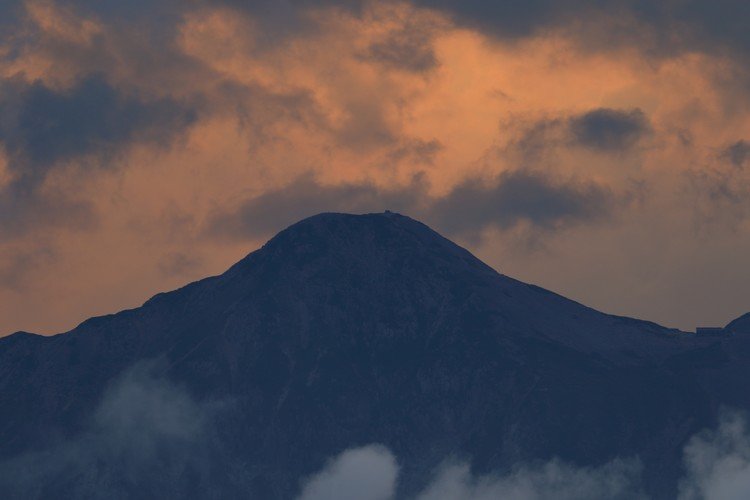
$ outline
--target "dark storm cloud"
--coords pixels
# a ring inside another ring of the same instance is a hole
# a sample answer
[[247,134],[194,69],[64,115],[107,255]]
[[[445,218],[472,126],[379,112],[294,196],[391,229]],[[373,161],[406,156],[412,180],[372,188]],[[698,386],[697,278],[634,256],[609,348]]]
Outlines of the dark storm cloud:
[[635,145],[640,138],[647,134],[650,128],[648,120],[642,110],[636,109],[627,111],[607,108],[599,108],[571,118],[569,122],[569,128],[575,142],[585,147],[607,151],[625,150]]
[[555,230],[572,224],[596,221],[609,215],[615,206],[615,196],[608,188],[590,183],[579,183],[571,181],[555,182],[542,173],[521,170],[502,173],[489,185],[479,180],[470,180],[460,185],[444,198],[437,200],[431,208],[430,215],[441,228],[453,233],[478,233],[490,227],[508,229],[522,222],[526,222],[539,229],[546,230]]
[[47,225],[84,226],[91,222],[90,206],[75,201],[62,193],[42,192],[41,188],[50,172],[73,163],[78,167],[111,166],[116,155],[133,142],[145,142],[161,145],[167,144],[195,119],[195,110],[170,99],[143,100],[123,93],[110,85],[102,77],[90,76],[67,90],[51,89],[40,82],[28,83],[17,78],[3,81],[0,85],[0,143],[6,152],[11,180],[0,192],[0,235],[21,234],[32,225]]
[[744,140],[740,140],[730,145],[721,152],[720,157],[730,162],[738,167],[743,167],[746,162],[750,159],[750,142]]

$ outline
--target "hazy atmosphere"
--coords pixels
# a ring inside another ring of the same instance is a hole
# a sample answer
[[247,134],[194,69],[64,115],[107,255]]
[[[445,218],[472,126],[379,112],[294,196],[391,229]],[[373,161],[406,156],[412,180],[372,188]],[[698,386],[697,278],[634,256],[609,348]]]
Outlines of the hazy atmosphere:
[[423,0],[409,2],[323,1],[29,1],[0,0],[0,336],[20,330],[49,334],[70,329],[85,318],[139,305],[152,295],[222,271],[289,224],[320,211],[379,212],[388,209],[419,219],[467,248],[502,273],[550,289],[603,311],[647,319],[690,330],[703,325],[723,325],[748,309],[750,290],[750,43],[749,2],[686,0],[643,2],[637,0],[496,2]]

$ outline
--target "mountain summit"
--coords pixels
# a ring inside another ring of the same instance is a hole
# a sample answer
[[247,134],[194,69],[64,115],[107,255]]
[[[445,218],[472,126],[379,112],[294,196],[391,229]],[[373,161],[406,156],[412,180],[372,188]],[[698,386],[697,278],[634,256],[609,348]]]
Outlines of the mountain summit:
[[721,404],[750,409],[750,396],[742,385],[750,358],[750,343],[747,335],[700,337],[639,320],[604,314],[548,291],[501,275],[466,251],[413,219],[388,212],[368,215],[319,214],[286,229],[224,273],[154,297],[139,308],[88,320],[69,332],[48,338],[20,332],[0,340],[0,471],[0,489],[20,498],[99,496],[261,498],[294,498],[302,478],[319,469],[329,457],[351,446],[380,442],[408,461],[398,495],[409,496],[427,481],[426,474],[448,456],[469,457],[477,471],[506,470],[518,462],[558,458],[580,465],[596,465],[618,457],[639,457],[647,491],[656,498],[674,497],[684,443],[695,432],[714,423]]

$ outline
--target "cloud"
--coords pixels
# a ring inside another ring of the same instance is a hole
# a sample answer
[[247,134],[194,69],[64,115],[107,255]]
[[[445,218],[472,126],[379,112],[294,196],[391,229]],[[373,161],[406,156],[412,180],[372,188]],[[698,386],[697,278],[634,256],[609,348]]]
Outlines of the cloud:
[[569,122],[570,131],[576,143],[589,148],[605,151],[620,151],[628,149],[636,144],[649,130],[649,123],[644,113],[639,108],[628,111],[606,108],[599,108],[571,118]]
[[407,22],[395,29],[389,30],[384,36],[370,44],[362,57],[366,60],[373,61],[392,68],[418,73],[426,72],[437,67],[439,63],[432,44],[435,28],[429,24],[412,22]]
[[0,189],[0,235],[17,236],[32,228],[56,226],[80,228],[90,227],[94,218],[90,204],[75,199],[75,194],[45,188],[45,183],[52,173],[67,168],[82,170],[113,168],[117,156],[133,143],[148,143],[162,148],[195,120],[195,111],[182,103],[168,99],[144,99],[122,92],[111,85],[101,76],[88,76],[67,89],[51,88],[41,81],[27,82],[17,76],[0,82],[0,143],[4,150],[6,182]]
[[[723,54],[728,51],[737,57],[747,60],[750,39],[743,21],[750,15],[750,7],[742,0],[694,0],[687,2],[643,2],[635,0],[607,0],[596,2],[581,0],[540,0],[488,2],[480,0],[412,0],[411,4],[445,13],[461,26],[479,30],[494,38],[514,40],[562,31],[585,42],[586,49],[605,50],[625,46],[636,47],[649,54],[667,54],[695,50]],[[169,34],[185,12],[198,7],[226,6],[243,11],[257,19],[268,43],[276,43],[288,37],[322,29],[310,12],[323,9],[335,9],[360,17],[372,3],[364,0],[308,0],[296,2],[275,2],[271,0],[198,0],[190,2],[177,2],[173,0],[121,2],[106,1],[74,0],[69,3],[82,12],[110,22],[122,20],[148,27],[149,36],[158,34],[160,30]],[[6,0],[0,7],[12,14],[19,10],[17,0]]]
[[[469,465],[461,463],[446,464],[439,469],[425,488],[413,497],[417,500],[596,500],[605,498],[609,500],[633,500],[646,498],[640,487],[641,466],[637,460],[624,461],[616,460],[600,467],[577,467],[555,460],[537,466],[519,465],[506,475],[472,475]],[[394,500],[399,470],[395,458],[390,451],[380,445],[370,445],[364,447],[347,450],[330,461],[322,471],[305,481],[297,500],[349,500],[354,498],[366,500]]]
[[496,38],[515,39],[542,35],[552,32],[564,32],[582,41],[585,50],[608,50],[623,47],[635,47],[650,55],[670,55],[675,53],[696,50],[724,55],[727,51],[744,60],[750,45],[750,36],[743,21],[750,15],[750,6],[742,0],[696,0],[684,2],[642,2],[635,0],[608,0],[597,2],[582,0],[531,0],[523,2],[487,2],[480,0],[414,0],[417,5],[438,9],[450,15],[457,22]]
[[684,456],[686,475],[679,483],[679,500],[730,500],[750,498],[750,435],[745,414],[725,409],[720,416],[718,428],[714,430],[706,430],[693,437],[685,447]]
[[637,108],[630,110],[599,107],[577,114],[560,114],[529,121],[515,118],[505,125],[510,138],[506,142],[504,149],[499,149],[498,154],[506,158],[511,158],[520,165],[535,167],[552,163],[558,164],[575,154],[580,149],[610,154],[609,162],[629,155],[634,158],[639,151],[635,148],[641,140],[652,134],[650,121],[644,112]]
[[53,261],[56,257],[54,249],[48,245],[37,243],[30,248],[4,248],[0,247],[0,288],[5,288],[17,291],[22,291],[26,285],[28,277],[36,270]]
[[743,169],[719,164],[707,164],[690,170],[685,173],[687,184],[687,190],[691,195],[693,215],[693,223],[698,233],[711,232],[728,228],[734,235],[740,229],[741,225],[750,215],[750,183],[744,174]]
[[558,181],[545,173],[529,170],[515,170],[502,173],[489,182],[476,179],[471,179],[458,186],[443,198],[437,199],[429,212],[430,217],[442,228],[454,234],[477,233],[489,228],[509,229],[521,223],[527,223],[535,228],[545,230],[557,230],[569,225],[597,221],[610,215],[617,203],[616,195],[607,187],[591,182],[579,182],[574,180]]
[[737,167],[743,167],[746,162],[750,159],[750,142],[744,140],[740,140],[723,149],[720,154],[720,157],[730,162]]
[[330,461],[323,470],[306,481],[298,500],[325,500],[348,499],[369,500],[392,500],[395,491],[398,468],[395,458],[391,452],[384,447],[376,445],[370,445],[345,451]]
[[524,2],[485,2],[481,0],[470,0],[461,2],[453,0],[416,0],[416,4],[445,11],[453,15],[458,22],[472,27],[479,28],[494,36],[514,38],[528,36],[548,26],[568,21],[574,12],[585,10],[585,2],[574,0],[563,1],[539,0],[532,0]]
[[[625,500],[648,499],[641,482],[642,465],[638,459],[616,459],[597,467],[579,467],[554,459],[548,462],[533,464],[517,464],[506,474],[473,475],[469,464],[449,460],[436,470],[426,486],[410,498],[417,500],[582,500],[592,499]],[[720,414],[717,428],[700,432],[692,437],[683,449],[684,473],[678,484],[678,500],[734,500],[750,498],[750,431],[745,413],[724,409]],[[347,500],[354,498],[393,500],[398,486],[399,467],[392,453],[381,445],[371,445],[345,451],[330,461],[321,472],[302,482],[302,492],[296,500]],[[369,492],[371,496],[362,497],[362,492]]]
[[209,219],[205,231],[209,234],[231,239],[249,239],[261,237],[312,214],[323,212],[347,212],[360,213],[390,211],[401,212],[424,219],[449,234],[477,237],[485,230],[491,228],[506,230],[525,223],[536,230],[555,231],[571,225],[594,222],[610,216],[619,201],[614,193],[608,188],[592,182],[558,181],[539,171],[515,170],[502,173],[489,182],[479,178],[471,178],[456,187],[443,197],[433,197],[428,194],[428,187],[421,176],[416,176],[410,185],[393,188],[383,188],[371,183],[348,183],[337,185],[322,185],[309,174],[299,178],[289,185],[245,200],[232,210],[215,212]]
[[135,140],[159,144],[168,143],[172,137],[195,120],[195,111],[181,103],[169,99],[143,100],[114,88],[101,76],[87,76],[70,88],[60,90],[51,88],[39,81],[28,83],[17,78],[5,81],[0,88],[0,138],[9,157],[10,168],[22,176],[38,176],[61,162],[94,155],[110,161],[113,155]]
[[169,277],[176,276],[192,276],[194,272],[202,267],[202,259],[180,252],[170,252],[162,257],[158,263],[158,270],[164,275]]
[[242,239],[257,238],[266,235],[312,214],[323,212],[379,212],[385,209],[407,212],[418,207],[420,200],[425,194],[419,178],[415,179],[414,183],[404,188],[394,189],[384,189],[370,183],[330,185],[319,184],[312,175],[304,175],[290,184],[279,189],[269,191],[244,201],[235,210],[215,213],[209,220],[206,231],[211,234],[232,239]]
[[591,500],[599,499],[620,500],[646,499],[639,486],[641,469],[639,462],[635,460],[628,461],[616,460],[600,467],[577,467],[554,460],[539,466],[517,466],[513,472],[505,476],[488,475],[475,477],[467,464],[455,465],[444,467],[429,486],[417,496],[417,500],[491,500],[495,499],[514,500]]
[[5,241],[23,236],[35,229],[55,229],[84,230],[96,227],[98,219],[93,207],[88,201],[71,199],[69,195],[56,189],[43,190],[38,187],[36,183],[28,179],[21,179],[0,190],[0,239]]
[[210,443],[212,408],[195,402],[186,391],[157,375],[158,363],[140,363],[123,373],[107,390],[84,431],[74,437],[50,444],[48,448],[31,452],[0,464],[0,488],[8,498],[37,498],[45,496],[51,488],[55,488],[59,496],[75,498],[131,497],[140,486],[147,483],[155,496],[161,488],[169,497],[188,497],[187,485],[183,491],[174,491],[175,485],[188,483],[178,479],[186,474],[195,474],[198,479],[204,470],[200,462],[207,456],[206,448]]

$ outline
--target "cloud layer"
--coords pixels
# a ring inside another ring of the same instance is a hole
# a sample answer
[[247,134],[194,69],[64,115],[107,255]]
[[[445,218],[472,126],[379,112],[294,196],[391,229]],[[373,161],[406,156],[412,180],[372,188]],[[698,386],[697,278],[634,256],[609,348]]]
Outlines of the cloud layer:
[[208,454],[213,413],[210,407],[196,403],[185,390],[158,376],[156,363],[143,363],[130,368],[109,388],[83,432],[74,437],[58,440],[45,449],[31,452],[0,464],[0,488],[9,498],[41,498],[50,495],[49,488],[56,488],[59,495],[74,498],[93,498],[137,496],[140,485],[149,484],[154,490],[172,498],[188,496],[188,490],[174,492],[173,487],[181,482],[177,478],[191,476],[199,482]]
[[[508,475],[495,475],[475,476],[471,471],[469,465],[461,463],[447,463],[435,473],[428,485],[412,498],[416,500],[543,500],[646,499],[639,486],[640,466],[637,461],[614,461],[598,468],[578,468],[555,460],[539,466],[519,465]],[[375,445],[347,450],[331,460],[325,469],[305,482],[301,493],[296,500],[347,500],[355,498],[370,500],[394,500],[396,495],[399,468],[396,464],[395,457],[385,448]]]
[[[637,459],[618,459],[597,467],[578,467],[556,460],[537,465],[518,464],[507,474],[475,475],[468,464],[448,460],[435,473],[427,485],[412,498],[416,500],[525,500],[648,499],[641,485],[641,465]],[[725,410],[716,429],[703,431],[691,439],[684,449],[685,476],[680,480],[678,500],[729,500],[747,498],[750,494],[750,436],[745,415],[731,410]],[[397,497],[399,467],[396,457],[386,448],[376,444],[348,450],[331,459],[322,471],[302,482],[302,492],[296,500],[347,500],[353,498],[365,498],[375,500],[391,500]]]
[[[91,414],[82,421],[78,433],[46,440],[42,447],[0,462],[0,488],[7,498],[39,498],[49,496],[51,487],[61,496],[106,498],[142,496],[141,486],[148,483],[151,494],[165,498],[182,498],[202,492],[215,492],[226,486],[227,473],[234,492],[250,486],[251,471],[245,471],[240,457],[232,459],[219,445],[217,423],[222,411],[229,408],[226,401],[198,401],[187,390],[164,377],[164,365],[153,361],[139,363],[126,370],[109,385]],[[385,446],[373,444],[346,450],[330,458],[320,471],[300,479],[296,500],[393,500],[406,497],[416,500],[525,500],[648,499],[641,482],[642,465],[637,457],[618,458],[601,465],[582,467],[555,459],[545,462],[519,463],[502,472],[476,474],[468,462],[449,457],[434,471],[408,467]],[[683,475],[679,482],[677,500],[732,500],[750,497],[750,432],[746,413],[726,409],[721,411],[717,426],[694,435],[683,449]],[[401,470],[419,474],[419,491],[406,495],[401,486]]]

